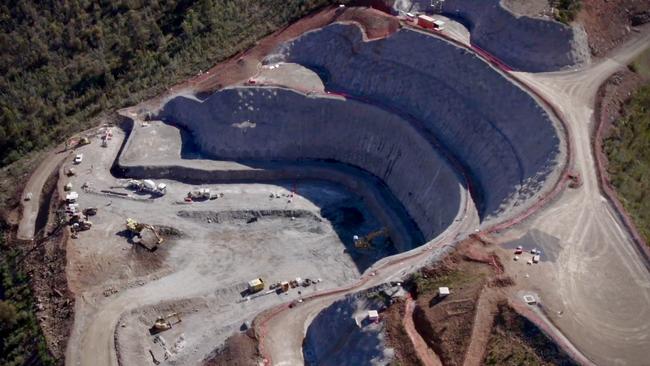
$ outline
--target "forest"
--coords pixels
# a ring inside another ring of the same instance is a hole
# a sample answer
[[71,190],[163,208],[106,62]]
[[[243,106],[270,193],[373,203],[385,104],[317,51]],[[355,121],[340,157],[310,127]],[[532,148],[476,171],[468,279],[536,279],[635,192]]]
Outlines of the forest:
[[95,124],[94,118],[101,112],[135,104],[158,93],[171,85],[251,46],[259,38],[318,8],[338,1],[330,0],[269,0],[259,1],[237,0],[94,0],[65,0],[34,2],[9,0],[0,4],[0,122],[0,168],[12,163],[31,151],[45,148],[61,142],[68,136]]

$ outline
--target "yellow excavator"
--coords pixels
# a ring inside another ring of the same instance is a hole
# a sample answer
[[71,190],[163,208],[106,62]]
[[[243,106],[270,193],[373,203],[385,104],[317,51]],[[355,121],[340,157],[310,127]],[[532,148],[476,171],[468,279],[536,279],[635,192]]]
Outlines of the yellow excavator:
[[143,230],[150,230],[156,238],[156,243],[152,246],[146,244],[148,243],[140,243],[144,246],[148,248],[146,249],[152,250],[159,245],[163,243],[164,238],[160,236],[158,232],[154,226],[147,224],[141,223],[131,218],[126,218],[126,227],[129,231],[135,235],[138,235],[141,239]]
[[384,237],[389,235],[387,227],[382,229],[372,232],[365,236],[360,238],[356,239],[354,243],[357,249],[367,249],[371,248],[373,240],[379,237]]
[[[171,329],[173,325],[180,323],[182,320],[180,316],[176,311],[165,316],[159,316],[155,321],[153,325],[150,329],[150,334],[154,334]],[[176,321],[173,323],[168,319],[176,317]]]

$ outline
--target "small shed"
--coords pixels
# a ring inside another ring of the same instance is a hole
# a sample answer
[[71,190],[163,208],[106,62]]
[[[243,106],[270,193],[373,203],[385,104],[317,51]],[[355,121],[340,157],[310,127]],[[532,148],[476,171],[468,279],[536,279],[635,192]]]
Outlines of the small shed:
[[536,298],[532,295],[525,295],[523,296],[524,302],[525,302],[530,305],[533,305],[537,303]]
[[377,310],[369,310],[368,313],[368,319],[371,321],[378,321],[379,319],[379,315]]
[[450,293],[450,291],[448,287],[439,287],[438,292],[438,297],[442,298],[447,297]]
[[428,29],[433,29],[435,25],[435,19],[427,15],[421,14],[417,16],[417,24],[422,27]]

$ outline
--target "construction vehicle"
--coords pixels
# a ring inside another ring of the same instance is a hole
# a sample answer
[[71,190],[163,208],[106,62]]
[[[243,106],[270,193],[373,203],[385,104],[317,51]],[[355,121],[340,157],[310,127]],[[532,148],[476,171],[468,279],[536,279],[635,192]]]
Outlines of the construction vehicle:
[[92,142],[86,137],[81,137],[78,142],[77,144],[77,148],[78,147],[90,144]]
[[[131,218],[126,218],[126,227],[134,236],[138,236],[136,241],[134,237],[134,241],[151,251],[156,250],[158,246],[164,242],[164,238],[160,236],[158,232],[154,226],[147,224],[141,223]],[[144,230],[149,230],[156,239],[152,241],[148,240],[144,240]]]
[[166,184],[162,183],[157,184],[153,180],[147,179],[141,181],[132,179],[127,182],[126,186],[137,191],[145,192],[153,194],[163,196],[166,192]]
[[360,238],[355,237],[354,244],[357,249],[367,249],[371,248],[373,240],[379,237],[383,237],[388,236],[388,231],[386,228],[382,228],[382,229],[372,232],[365,236]]
[[[150,334],[154,334],[171,329],[173,325],[180,323],[182,320],[180,316],[176,311],[165,316],[159,316],[155,321],[153,325],[150,329]],[[169,319],[175,317],[176,317],[176,322],[172,323]]]
[[209,188],[202,188],[188,192],[188,197],[192,199],[192,200],[203,199],[210,199],[211,197],[211,193]]
[[97,214],[97,208],[95,207],[88,207],[83,210],[83,214],[87,216],[93,216]]
[[89,230],[92,226],[92,222],[91,222],[87,220],[83,219],[78,221],[71,224],[72,231],[75,232]]
[[264,289],[264,282],[262,278],[256,278],[248,282],[248,292],[252,294],[260,291]]

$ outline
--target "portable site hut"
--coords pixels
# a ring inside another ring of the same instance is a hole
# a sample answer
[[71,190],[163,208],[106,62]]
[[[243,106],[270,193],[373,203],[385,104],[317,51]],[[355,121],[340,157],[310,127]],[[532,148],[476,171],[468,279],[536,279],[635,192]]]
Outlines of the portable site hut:
[[417,24],[421,27],[428,29],[434,29],[435,23],[435,19],[427,15],[422,14],[417,16]]
[[371,321],[378,321],[379,319],[379,315],[377,310],[369,310],[368,313],[368,319]]
[[438,293],[438,297],[442,298],[447,297],[450,293],[450,291],[448,287],[439,287]]

